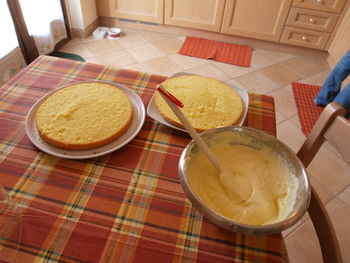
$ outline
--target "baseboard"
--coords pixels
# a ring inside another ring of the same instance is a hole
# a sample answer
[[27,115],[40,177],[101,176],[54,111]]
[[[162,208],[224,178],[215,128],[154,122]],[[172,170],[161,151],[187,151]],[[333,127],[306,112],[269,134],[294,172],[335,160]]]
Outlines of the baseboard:
[[54,48],[55,52],[56,51],[62,48],[69,40],[70,39],[66,38],[64,39],[63,39],[56,44]]
[[71,31],[73,37],[84,38],[86,38],[91,35],[94,30],[99,26],[99,20],[98,18],[90,24],[87,28],[83,29],[78,29],[72,28]]

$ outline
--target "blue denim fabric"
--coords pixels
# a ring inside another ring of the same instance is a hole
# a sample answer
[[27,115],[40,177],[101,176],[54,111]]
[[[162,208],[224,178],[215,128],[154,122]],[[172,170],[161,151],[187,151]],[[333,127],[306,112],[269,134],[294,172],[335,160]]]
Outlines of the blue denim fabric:
[[335,101],[342,105],[347,111],[346,117],[350,117],[350,83],[346,86],[344,90],[339,93],[341,86],[342,81],[350,74],[350,49],[341,59],[336,66],[332,71],[321,88],[318,94],[315,98],[315,104],[319,105],[324,106],[333,101]]

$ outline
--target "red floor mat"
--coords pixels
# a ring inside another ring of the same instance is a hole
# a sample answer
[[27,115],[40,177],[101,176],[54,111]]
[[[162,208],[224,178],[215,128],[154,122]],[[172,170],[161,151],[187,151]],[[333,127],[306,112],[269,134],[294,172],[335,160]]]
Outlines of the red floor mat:
[[292,83],[292,87],[295,100],[297,108],[298,115],[300,123],[301,124],[303,133],[307,136],[310,132],[316,121],[324,108],[314,104],[314,99],[318,93],[321,87],[307,84],[299,83]]
[[249,67],[250,65],[252,53],[252,47],[243,45],[233,44],[216,41],[201,38],[187,37],[185,41],[178,53],[184,55],[208,59],[212,59],[217,61],[231,64],[245,67]]

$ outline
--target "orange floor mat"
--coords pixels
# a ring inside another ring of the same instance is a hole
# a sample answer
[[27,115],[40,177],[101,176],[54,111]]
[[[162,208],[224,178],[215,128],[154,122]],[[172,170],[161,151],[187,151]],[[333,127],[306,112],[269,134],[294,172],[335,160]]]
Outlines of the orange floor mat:
[[244,67],[249,67],[250,65],[252,53],[252,47],[248,46],[228,43],[205,39],[202,38],[186,37],[185,41],[178,53],[184,55],[208,59],[212,59],[220,62],[227,63]]
[[321,87],[319,86],[312,85],[300,83],[292,83],[292,88],[297,108],[298,115],[299,119],[302,129],[303,133],[307,136],[316,122],[324,108],[314,104],[314,99],[318,93]]

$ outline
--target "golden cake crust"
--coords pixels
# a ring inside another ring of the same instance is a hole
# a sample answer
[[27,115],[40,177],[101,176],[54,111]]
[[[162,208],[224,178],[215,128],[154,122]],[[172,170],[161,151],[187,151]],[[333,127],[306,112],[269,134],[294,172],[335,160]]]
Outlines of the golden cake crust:
[[[185,75],[177,77],[169,78],[161,84],[164,88],[185,104],[182,110],[184,114],[195,129],[200,132],[206,130],[219,127],[234,125],[239,121],[243,113],[243,103],[241,98],[231,87],[220,81],[206,77],[194,75]],[[164,119],[177,127],[184,128],[184,127],[158,92],[156,92],[154,98],[155,105]]]
[[81,82],[62,88],[48,96],[39,107],[36,113],[35,119],[38,132],[42,139],[53,146],[69,150],[86,150],[102,146],[111,142],[117,138],[125,132],[131,124],[133,116],[133,110],[131,102],[127,94],[116,86],[107,83],[99,82]]

